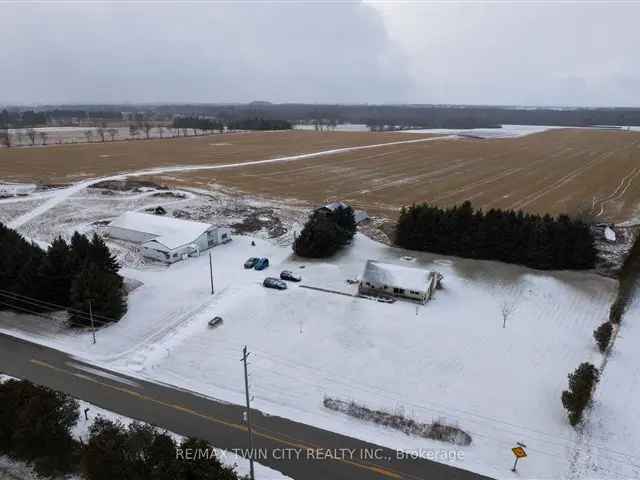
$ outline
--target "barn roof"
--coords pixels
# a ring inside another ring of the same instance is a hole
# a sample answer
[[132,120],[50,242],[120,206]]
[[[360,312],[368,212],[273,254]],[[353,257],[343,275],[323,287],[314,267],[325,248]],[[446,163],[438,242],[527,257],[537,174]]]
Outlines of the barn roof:
[[152,241],[163,245],[169,249],[173,249],[193,242],[204,233],[214,227],[210,224],[164,216],[135,212],[126,212],[109,223],[111,227],[116,227],[145,233],[157,236]]
[[372,260],[368,260],[362,277],[362,282],[369,282],[375,285],[384,285],[422,292],[426,291],[429,280],[429,271],[422,269],[387,263]]

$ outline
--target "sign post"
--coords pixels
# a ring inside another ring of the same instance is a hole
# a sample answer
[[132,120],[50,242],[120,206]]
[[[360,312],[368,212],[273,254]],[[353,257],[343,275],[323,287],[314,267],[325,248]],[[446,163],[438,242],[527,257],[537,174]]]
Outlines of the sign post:
[[511,470],[512,472],[516,472],[517,464],[519,459],[522,458],[526,458],[527,454],[525,450],[526,445],[523,444],[519,442],[517,442],[517,446],[512,448],[512,451],[515,457],[515,459],[513,467]]

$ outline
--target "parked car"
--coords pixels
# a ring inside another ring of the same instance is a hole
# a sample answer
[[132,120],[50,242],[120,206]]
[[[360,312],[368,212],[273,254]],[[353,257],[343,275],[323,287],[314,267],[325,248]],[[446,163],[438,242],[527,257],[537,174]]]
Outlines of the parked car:
[[208,325],[213,328],[218,326],[222,324],[224,322],[223,321],[222,317],[218,316],[216,316],[209,320]]
[[286,270],[285,270],[280,273],[280,279],[290,281],[297,282],[301,281],[301,276],[297,275],[290,271]]
[[279,279],[272,277],[267,277],[263,282],[263,286],[269,288],[277,289],[282,290],[287,289],[287,284],[283,281]]
[[383,303],[395,303],[396,301],[396,299],[392,297],[382,296],[378,297],[377,296],[377,301]]
[[244,266],[244,268],[249,269],[254,268],[259,259],[256,257],[250,257],[249,259],[245,261]]
[[264,257],[260,257],[254,265],[254,269],[257,270],[262,270],[266,269],[269,265],[269,260]]

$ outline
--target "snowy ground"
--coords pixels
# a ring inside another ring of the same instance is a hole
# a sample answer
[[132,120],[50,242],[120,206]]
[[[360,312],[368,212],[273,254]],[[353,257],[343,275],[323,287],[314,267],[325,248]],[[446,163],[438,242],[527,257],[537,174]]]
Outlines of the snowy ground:
[[592,408],[588,414],[582,437],[582,447],[573,460],[575,474],[574,478],[613,479],[628,478],[640,478],[640,417],[638,413],[637,404],[640,397],[640,352],[638,348],[640,341],[640,300],[636,294],[633,302],[624,315],[620,330],[609,358],[605,366],[602,379],[597,388]]
[[[519,267],[419,254],[409,263],[443,272],[445,289],[437,292],[436,299],[425,307],[406,302],[387,304],[291,286],[286,292],[263,289],[261,279],[287,268],[302,274],[304,284],[353,293],[345,279],[359,276],[368,257],[403,264],[408,253],[358,236],[353,246],[330,262],[294,260],[290,248],[257,237],[253,248],[248,237],[240,237],[213,250],[216,294],[210,296],[207,255],[163,268],[124,269],[123,274],[145,283],[130,295],[129,314],[117,324],[98,332],[98,344],[92,347],[88,333],[73,334],[55,328],[36,336],[18,328],[5,320],[3,330],[57,347],[123,372],[184,387],[239,404],[243,399],[242,371],[237,360],[242,345],[247,344],[252,352],[251,385],[255,408],[395,448],[451,451],[450,445],[414,438],[323,409],[322,398],[327,395],[393,411],[399,411],[426,423],[441,418],[462,428],[474,438],[471,446],[458,449],[464,454],[455,465],[500,478],[511,478],[512,447],[517,440],[529,445],[529,458],[520,463],[521,476],[547,478],[565,475],[578,440],[567,422],[559,398],[566,385],[566,374],[583,361],[600,359],[592,344],[591,331],[606,318],[616,283],[590,274],[544,274]],[[272,265],[265,273],[242,269],[242,262],[249,256],[269,256]],[[501,309],[506,301],[514,310],[503,330]],[[215,330],[207,327],[208,319],[221,314],[225,323]]]
[[[97,416],[120,422],[125,425],[131,424],[134,420],[128,417],[120,415],[87,402],[78,400],[80,415],[78,421],[72,432],[75,437],[87,443],[89,433],[89,428]],[[5,478],[21,480],[34,480],[38,479],[31,468],[20,462],[13,461],[7,457],[0,455],[0,478]],[[226,465],[235,467],[236,471],[239,475],[249,475],[249,461],[240,456],[224,450],[216,449],[216,453],[219,459]],[[262,480],[284,480],[288,478],[281,473],[255,462],[254,466],[256,477]],[[6,375],[0,374],[0,383],[12,378]],[[178,442],[182,441],[182,436],[169,432]],[[82,478],[75,476],[66,476],[65,480],[73,480]],[[84,413],[88,409],[86,418]]]

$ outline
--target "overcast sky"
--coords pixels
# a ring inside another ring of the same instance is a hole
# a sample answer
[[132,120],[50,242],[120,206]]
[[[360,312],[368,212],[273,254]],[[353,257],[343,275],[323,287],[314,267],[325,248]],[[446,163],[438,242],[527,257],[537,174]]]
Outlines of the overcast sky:
[[84,2],[0,3],[0,103],[159,102],[242,102],[265,99],[273,102],[505,104],[518,105],[640,106],[640,26],[640,2],[573,3],[519,2],[383,2],[262,2],[244,3],[196,2],[98,3]]

